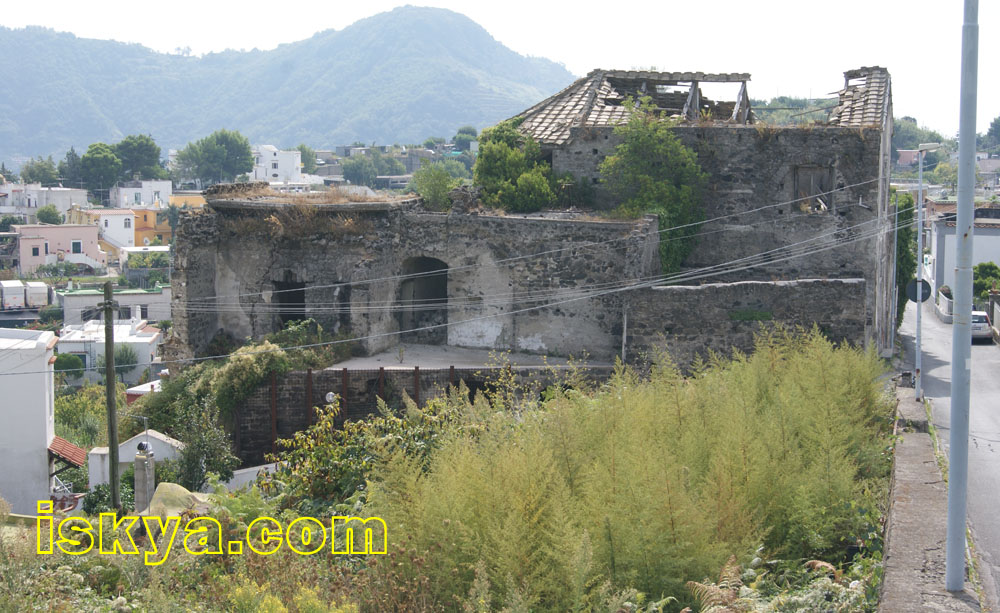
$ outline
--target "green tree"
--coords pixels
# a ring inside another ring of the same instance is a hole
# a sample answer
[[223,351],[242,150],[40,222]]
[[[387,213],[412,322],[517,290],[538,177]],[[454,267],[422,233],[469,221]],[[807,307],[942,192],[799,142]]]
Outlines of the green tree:
[[316,158],[316,151],[303,143],[298,145],[297,149],[301,152],[302,171],[307,174],[311,174],[315,173],[317,169]]
[[22,165],[21,172],[21,178],[26,183],[39,183],[45,186],[52,186],[58,183],[58,175],[56,166],[51,156],[45,159],[40,156],[34,160],[30,160]]
[[60,161],[57,168],[59,176],[64,185],[77,187],[82,186],[83,178],[81,160],[80,156],[75,152],[75,148],[71,146],[70,150],[66,153],[64,159]]
[[440,211],[450,209],[450,202],[447,193],[454,187],[457,182],[449,173],[441,162],[422,166],[413,174],[413,185],[415,190],[423,199],[428,208]]
[[12,225],[24,223],[23,222],[22,218],[12,215],[4,215],[0,220],[0,232],[9,232]]
[[696,152],[682,144],[672,131],[673,123],[654,110],[649,99],[644,97],[637,106],[632,100],[626,102],[631,112],[628,121],[615,127],[615,133],[623,142],[600,164],[600,172],[610,191],[620,202],[618,211],[625,216],[632,217],[654,212],[659,217],[661,262],[664,273],[676,271],[693,246],[693,237],[697,230],[695,223],[703,219],[701,196],[708,177],[698,164]]
[[83,373],[83,361],[79,356],[68,353],[61,353],[56,356],[56,360],[54,364],[54,370],[58,373],[64,373],[70,378],[79,378]]
[[199,179],[206,183],[233,181],[238,175],[249,173],[253,168],[253,159],[248,139],[238,132],[221,129],[198,141],[190,143],[178,153],[177,161],[181,176]]
[[[540,209],[552,204],[556,198],[550,187],[548,193],[553,197],[545,202],[546,192],[541,189],[537,179],[539,175],[548,178],[549,166],[541,160],[540,148],[534,140],[520,133],[517,128],[521,119],[504,121],[483,131],[480,141],[480,150],[473,172],[474,182],[483,187],[483,200],[488,205],[514,211],[526,212]],[[533,174],[522,182],[519,178],[526,173]],[[518,198],[528,196],[528,201],[522,201]]]
[[343,160],[343,170],[344,178],[351,183],[357,185],[364,185],[371,186],[374,182],[375,178],[378,174],[375,164],[368,156],[358,155]]
[[177,231],[177,227],[179,223],[181,208],[174,204],[169,204],[167,211],[167,219],[173,236]]
[[48,204],[38,209],[36,213],[36,217],[39,222],[54,225],[58,225],[62,223],[62,216],[53,204]]
[[439,137],[428,137],[423,143],[423,147],[427,149],[435,149],[438,144],[446,143],[446,139]]
[[378,176],[396,176],[406,174],[405,166],[398,160],[392,157],[384,155],[380,151],[373,150],[371,157],[372,161],[375,166],[376,170]]
[[465,164],[455,159],[446,159],[436,163],[441,165],[452,178],[457,179],[468,179],[470,175],[469,171]]
[[[957,184],[958,173],[957,169],[957,165],[946,160],[939,160],[936,165],[930,173],[925,172],[925,180],[954,188]],[[927,167],[925,158],[925,168]]]
[[121,162],[120,180],[131,180],[136,177],[140,179],[162,179],[167,177],[166,172],[160,165],[160,158],[161,150],[150,135],[129,135],[113,146],[113,150]]
[[897,296],[897,328],[901,325],[908,299],[905,290],[906,285],[915,277],[917,263],[916,254],[916,235],[913,225],[915,209],[915,202],[913,196],[907,192],[896,192],[897,203],[896,230],[896,283],[898,287]]
[[178,469],[181,485],[193,491],[198,491],[206,484],[208,472],[214,472],[224,481],[231,479],[239,461],[233,454],[228,436],[219,424],[219,411],[212,397],[207,397],[187,410],[181,422],[181,429],[177,436],[186,444],[178,459]]
[[[898,150],[914,150],[922,143],[943,142],[945,140],[940,133],[918,126],[917,119],[910,117],[894,118],[892,140],[892,160],[896,161],[898,157]],[[924,159],[925,168],[932,167],[940,160],[946,157],[942,150],[926,152]]]
[[19,182],[20,178],[18,174],[14,171],[6,167],[4,163],[0,163],[0,176],[2,176],[4,181],[14,183]]
[[[126,375],[134,369],[138,363],[138,356],[136,351],[132,345],[128,344],[115,344],[114,349],[114,370],[116,375],[120,377],[123,383]],[[103,376],[106,365],[105,356],[103,354],[97,357],[96,367]]]
[[997,116],[991,123],[986,135],[983,140],[983,146],[988,151],[995,151],[1000,148],[1000,116]]
[[973,269],[973,294],[977,301],[983,303],[988,303],[989,299],[989,294],[991,289],[1000,289],[1000,268],[993,261],[976,264]]
[[476,128],[472,126],[463,126],[458,129],[456,134],[453,138],[452,141],[456,148],[461,151],[468,151],[470,148],[470,143],[476,140],[478,135]]
[[87,152],[81,157],[81,171],[83,179],[88,189],[93,192],[109,190],[119,177],[122,165],[113,148],[105,143],[94,143],[89,146]]
[[537,165],[518,177],[514,192],[513,204],[510,210],[518,212],[530,212],[540,210],[552,204],[556,198],[548,179],[547,172],[547,166]]

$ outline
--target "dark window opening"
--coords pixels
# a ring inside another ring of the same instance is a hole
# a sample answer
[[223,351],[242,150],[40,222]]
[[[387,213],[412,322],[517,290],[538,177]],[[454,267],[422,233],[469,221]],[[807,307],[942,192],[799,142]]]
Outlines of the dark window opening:
[[832,168],[813,166],[800,166],[795,168],[794,179],[795,201],[794,205],[799,211],[807,213],[823,213],[833,209],[832,193],[833,175]]
[[35,246],[33,247],[32,248],[32,256],[39,256],[39,247]]
[[417,257],[404,260],[401,274],[409,276],[400,283],[397,302],[397,319],[402,341],[432,344],[447,344],[447,334],[448,310],[447,264],[438,259],[425,257]]
[[286,272],[286,280],[273,282],[275,292],[271,301],[278,305],[278,313],[283,327],[290,322],[305,319],[305,283],[292,281],[291,274]]

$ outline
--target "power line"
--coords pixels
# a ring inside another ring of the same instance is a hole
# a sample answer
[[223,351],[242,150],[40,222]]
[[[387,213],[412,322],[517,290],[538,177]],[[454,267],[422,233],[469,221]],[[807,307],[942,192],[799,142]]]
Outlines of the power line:
[[[221,298],[237,298],[267,294],[271,295],[295,291],[305,291],[347,286],[357,286],[398,279],[416,278],[450,272],[486,267],[480,263],[425,272],[404,274],[357,281],[347,281],[331,284],[309,286],[300,289],[272,290],[239,294],[221,295],[189,299],[189,303],[201,301],[217,300]],[[761,211],[768,209],[810,200],[818,196],[825,196],[878,181],[878,179],[871,179],[812,195],[767,205],[753,209],[722,215],[709,219],[656,230],[655,234],[661,234]],[[598,241],[497,260],[487,266],[493,267],[510,262],[568,251],[587,249],[630,239],[628,236]]]
[[[662,276],[616,288],[608,289],[581,296],[571,297],[541,305],[475,317],[453,322],[429,325],[413,329],[378,333],[358,337],[293,346],[246,351],[240,355],[249,355],[314,348],[430,330],[528,312],[586,299],[590,299],[636,289],[648,288],[661,283],[679,280],[689,281],[747,270],[766,264],[772,264],[826,251],[872,238],[885,231],[881,228],[875,228],[861,233],[850,239],[812,249],[805,249],[801,251],[759,262],[747,262],[753,258],[787,249],[792,245],[779,247],[771,250],[722,264],[677,274]],[[165,361],[159,364],[191,363],[231,357],[233,353]],[[799,245],[845,231],[847,229],[840,229],[792,244]],[[69,369],[60,372],[84,372],[98,370],[92,367],[87,367],[80,369]],[[0,377],[23,374],[41,374],[50,371],[39,371],[35,373],[0,373]],[[741,266],[714,270],[710,269],[741,262],[745,263]],[[892,229],[915,225],[915,220],[904,224],[893,224]],[[874,219],[850,227],[855,228],[878,221]],[[894,215],[899,215],[898,209]]]

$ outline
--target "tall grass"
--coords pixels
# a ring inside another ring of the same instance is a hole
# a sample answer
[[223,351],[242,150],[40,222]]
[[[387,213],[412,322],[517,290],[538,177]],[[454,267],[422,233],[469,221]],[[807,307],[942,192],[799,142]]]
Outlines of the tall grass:
[[383,454],[369,493],[369,512],[386,520],[393,546],[433,554],[420,557],[418,563],[396,560],[399,573],[428,577],[434,599],[443,605],[463,600],[475,583],[477,566],[488,580],[490,606],[500,608],[514,602],[537,611],[587,610],[613,590],[638,589],[652,599],[675,596],[677,608],[692,603],[684,582],[714,576],[731,554],[746,555],[762,542],[771,556],[846,561],[869,527],[860,508],[870,506],[889,469],[888,445],[890,405],[876,380],[883,367],[874,354],[832,345],[816,331],[798,337],[780,332],[760,337],[753,355],[714,360],[684,378],[664,354],[658,358],[647,381],[622,367],[606,385],[590,394],[558,391],[539,411],[492,414],[481,429],[455,431],[425,460],[399,452]]

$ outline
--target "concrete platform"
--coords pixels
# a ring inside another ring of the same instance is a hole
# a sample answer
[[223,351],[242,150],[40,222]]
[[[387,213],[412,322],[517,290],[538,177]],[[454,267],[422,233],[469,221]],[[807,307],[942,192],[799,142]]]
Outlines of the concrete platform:
[[896,443],[884,564],[885,570],[879,612],[890,613],[926,611],[955,612],[977,612],[981,610],[978,597],[969,584],[960,592],[945,591],[945,555],[947,504],[947,486],[942,476],[934,453],[932,439],[927,432],[927,417],[923,405],[914,401],[914,388],[897,388],[899,420],[914,427],[900,432],[901,439]]

